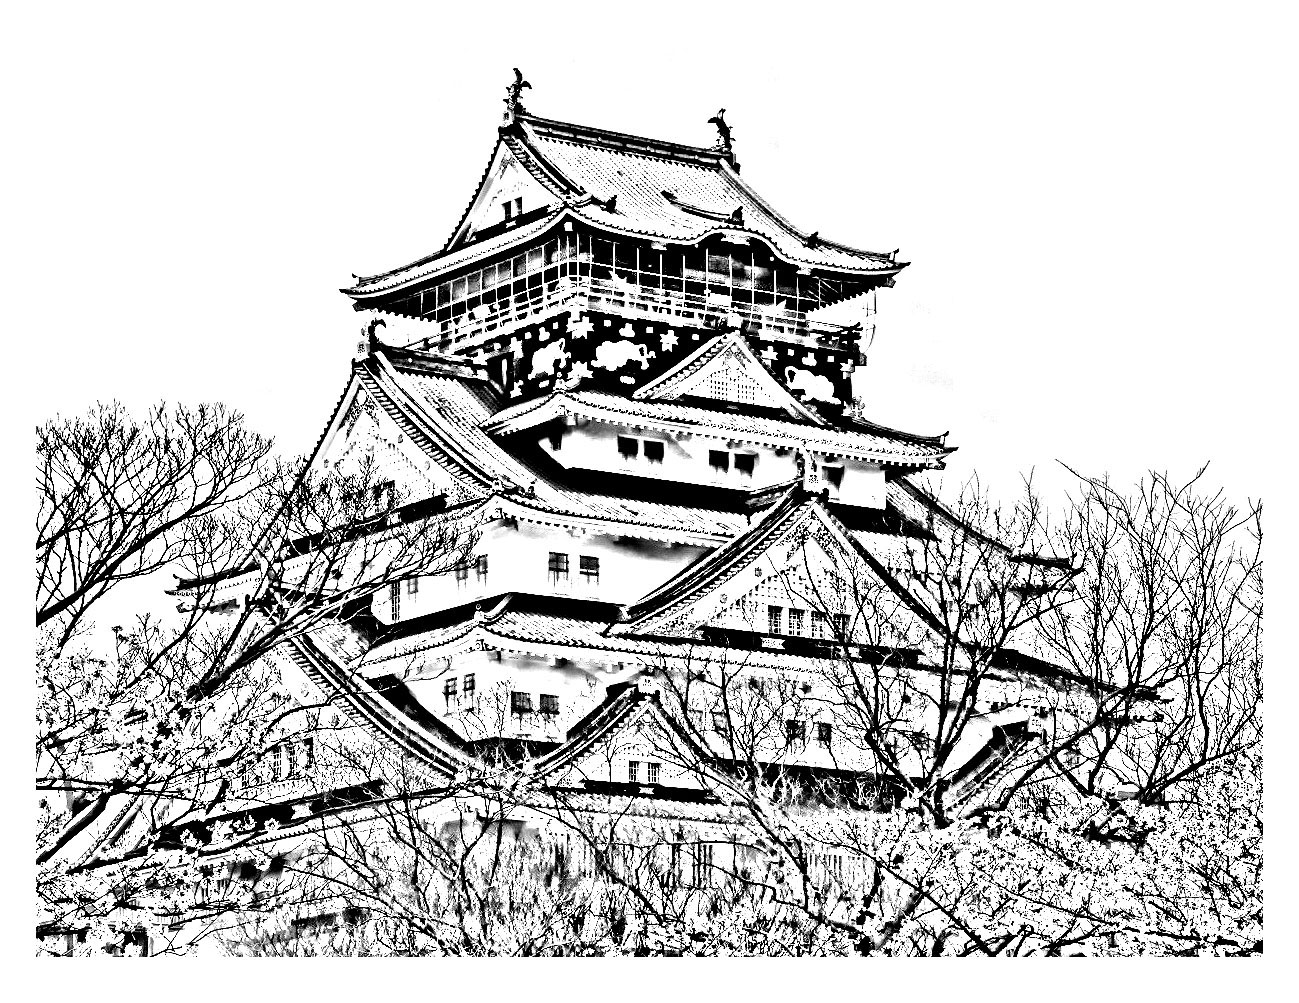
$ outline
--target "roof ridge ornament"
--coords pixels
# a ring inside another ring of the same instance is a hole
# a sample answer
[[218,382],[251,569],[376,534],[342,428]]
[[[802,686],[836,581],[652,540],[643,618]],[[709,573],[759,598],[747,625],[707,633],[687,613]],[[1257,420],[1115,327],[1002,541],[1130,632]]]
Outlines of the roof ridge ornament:
[[503,118],[504,125],[511,125],[515,120],[516,116],[528,114],[521,102],[521,94],[524,89],[531,89],[532,85],[523,76],[519,68],[513,67],[514,80],[507,87],[507,94],[504,100],[506,108]]
[[718,138],[712,149],[728,157],[733,156],[732,145],[732,130],[724,118],[726,108],[721,108],[716,115],[710,118],[708,122],[716,127],[718,134]]

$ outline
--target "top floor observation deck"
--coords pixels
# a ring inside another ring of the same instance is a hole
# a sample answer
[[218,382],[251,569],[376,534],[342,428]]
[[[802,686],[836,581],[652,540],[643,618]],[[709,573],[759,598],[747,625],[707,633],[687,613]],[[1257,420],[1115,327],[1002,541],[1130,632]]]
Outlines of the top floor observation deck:
[[760,252],[745,248],[711,250],[649,247],[574,234],[564,234],[515,255],[377,306],[389,319],[387,337],[394,343],[446,353],[472,354],[475,348],[560,312],[591,312],[636,319],[647,318],[687,328],[742,330],[773,341],[859,353],[859,346],[868,344],[875,307],[873,291],[857,297],[850,306],[851,324],[818,319],[816,312],[852,293],[841,283],[762,262]]

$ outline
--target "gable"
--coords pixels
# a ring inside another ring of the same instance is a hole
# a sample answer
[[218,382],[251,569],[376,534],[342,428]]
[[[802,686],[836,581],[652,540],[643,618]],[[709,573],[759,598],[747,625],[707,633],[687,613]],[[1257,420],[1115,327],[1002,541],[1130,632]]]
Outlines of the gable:
[[633,396],[640,400],[709,400],[785,412],[796,420],[824,424],[821,418],[802,404],[778,382],[752,352],[742,336],[729,333],[709,342],[664,374],[636,391]]
[[529,172],[505,144],[499,144],[490,166],[466,216],[448,245],[448,250],[466,242],[475,234],[489,229],[502,227],[507,221],[555,204],[555,196]]

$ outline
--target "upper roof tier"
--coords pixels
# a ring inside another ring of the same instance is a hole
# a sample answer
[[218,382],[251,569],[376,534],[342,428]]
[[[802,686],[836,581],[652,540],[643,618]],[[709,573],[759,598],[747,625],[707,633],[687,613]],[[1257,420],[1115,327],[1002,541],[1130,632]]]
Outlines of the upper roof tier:
[[740,242],[757,241],[786,263],[809,271],[888,280],[906,266],[893,255],[859,250],[798,229],[741,179],[730,151],[683,145],[520,114],[503,127],[478,189],[447,244],[439,252],[392,271],[364,277],[343,291],[360,302],[394,292],[537,240],[567,222],[580,222],[605,233],[683,245],[696,245],[713,235]]

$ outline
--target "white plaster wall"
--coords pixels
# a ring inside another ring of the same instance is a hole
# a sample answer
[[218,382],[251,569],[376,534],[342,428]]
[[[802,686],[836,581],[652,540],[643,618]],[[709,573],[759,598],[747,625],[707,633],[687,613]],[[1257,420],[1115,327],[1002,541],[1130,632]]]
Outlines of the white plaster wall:
[[[575,536],[564,529],[519,521],[515,525],[498,520],[485,528],[474,553],[488,557],[487,581],[480,582],[472,565],[462,586],[452,572],[420,577],[414,594],[404,582],[401,587],[399,619],[406,620],[511,591],[543,595],[556,595],[618,603],[632,603],[671,578],[708,551],[705,547],[669,544],[579,531]],[[568,582],[551,582],[547,562],[551,551],[569,555]],[[589,584],[580,572],[580,556],[598,556],[600,564],[599,584]],[[388,590],[376,594],[371,609],[383,623],[393,623]]]

